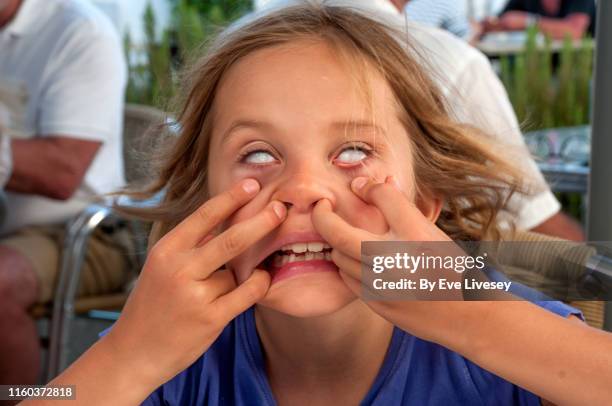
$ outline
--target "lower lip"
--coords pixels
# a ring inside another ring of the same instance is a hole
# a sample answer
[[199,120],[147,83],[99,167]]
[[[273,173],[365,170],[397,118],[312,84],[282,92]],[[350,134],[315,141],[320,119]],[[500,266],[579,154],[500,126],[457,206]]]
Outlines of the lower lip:
[[307,261],[303,261],[288,263],[279,268],[273,268],[272,273],[272,284],[297,276],[311,273],[330,272],[337,272],[338,268],[333,262],[325,260],[311,260]]

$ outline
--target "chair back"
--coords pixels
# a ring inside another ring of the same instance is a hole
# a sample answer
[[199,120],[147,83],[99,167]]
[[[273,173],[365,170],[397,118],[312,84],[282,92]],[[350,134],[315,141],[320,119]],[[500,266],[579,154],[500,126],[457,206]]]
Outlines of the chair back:
[[[558,282],[551,282],[549,278],[559,272],[561,268],[576,275],[583,273],[588,259],[596,254],[596,250],[588,245],[569,241],[537,233],[525,231],[517,231],[506,235],[503,239],[509,241],[518,241],[528,244],[522,244],[520,249],[513,253],[509,250],[511,255],[504,255],[503,261],[507,275],[518,282],[539,290],[548,286],[559,286]],[[582,311],[588,324],[599,329],[603,328],[604,320],[604,301],[584,300],[570,300],[569,304]],[[560,258],[564,260],[560,267]]]
[[128,184],[141,183],[151,178],[150,154],[153,148],[158,145],[162,137],[167,134],[162,130],[163,126],[168,121],[168,114],[154,107],[134,104],[126,104],[124,112],[123,151],[125,177]]

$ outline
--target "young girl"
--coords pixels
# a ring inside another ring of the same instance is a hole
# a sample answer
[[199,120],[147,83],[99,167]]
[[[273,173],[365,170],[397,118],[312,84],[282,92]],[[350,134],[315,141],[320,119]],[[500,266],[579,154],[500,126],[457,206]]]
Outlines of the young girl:
[[508,190],[520,186],[515,169],[494,155],[475,130],[451,121],[438,91],[406,45],[381,24],[349,8],[307,4],[278,10],[238,24],[224,32],[195,67],[180,121],[181,133],[169,151],[159,178],[147,193],[165,192],[165,201],[145,214],[158,220],[151,238],[152,247],[138,282],[114,328],[51,384],[75,384],[78,404],[146,405],[258,405],[539,404],[541,397],[557,403],[603,404],[612,397],[607,370],[595,370],[612,362],[612,353],[577,351],[576,347],[601,348],[611,342],[607,335],[581,324],[574,309],[557,302],[539,303],[547,309],[525,302],[363,301],[360,297],[360,241],[442,241],[498,237],[496,217],[503,207]]

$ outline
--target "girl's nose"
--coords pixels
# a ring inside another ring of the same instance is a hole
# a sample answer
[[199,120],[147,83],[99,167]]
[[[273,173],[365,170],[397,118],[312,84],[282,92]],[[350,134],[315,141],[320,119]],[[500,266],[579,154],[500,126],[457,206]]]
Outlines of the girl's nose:
[[336,198],[328,179],[322,177],[310,172],[290,176],[279,185],[272,198],[283,202],[290,210],[301,212],[309,212],[320,199],[329,199],[334,206]]

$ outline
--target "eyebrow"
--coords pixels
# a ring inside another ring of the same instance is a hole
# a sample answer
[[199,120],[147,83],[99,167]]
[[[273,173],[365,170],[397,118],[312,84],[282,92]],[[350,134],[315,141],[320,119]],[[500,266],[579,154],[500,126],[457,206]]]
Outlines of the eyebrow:
[[[370,121],[364,120],[342,120],[331,123],[329,127],[333,132],[348,131],[368,131],[378,133],[382,135],[387,134],[384,128]],[[222,137],[223,143],[236,131],[242,129],[251,129],[269,131],[274,130],[274,125],[265,121],[253,119],[238,119],[233,121],[227,130],[223,133]]]
[[383,135],[387,133],[384,128],[370,121],[364,120],[346,120],[344,121],[338,121],[331,124],[331,128],[335,131],[357,130],[362,131],[372,131]]
[[251,119],[239,119],[234,121],[233,121],[226,131],[225,130],[222,136],[222,142],[226,142],[236,130],[243,129],[248,129],[269,130],[275,128],[272,124],[264,121]]

